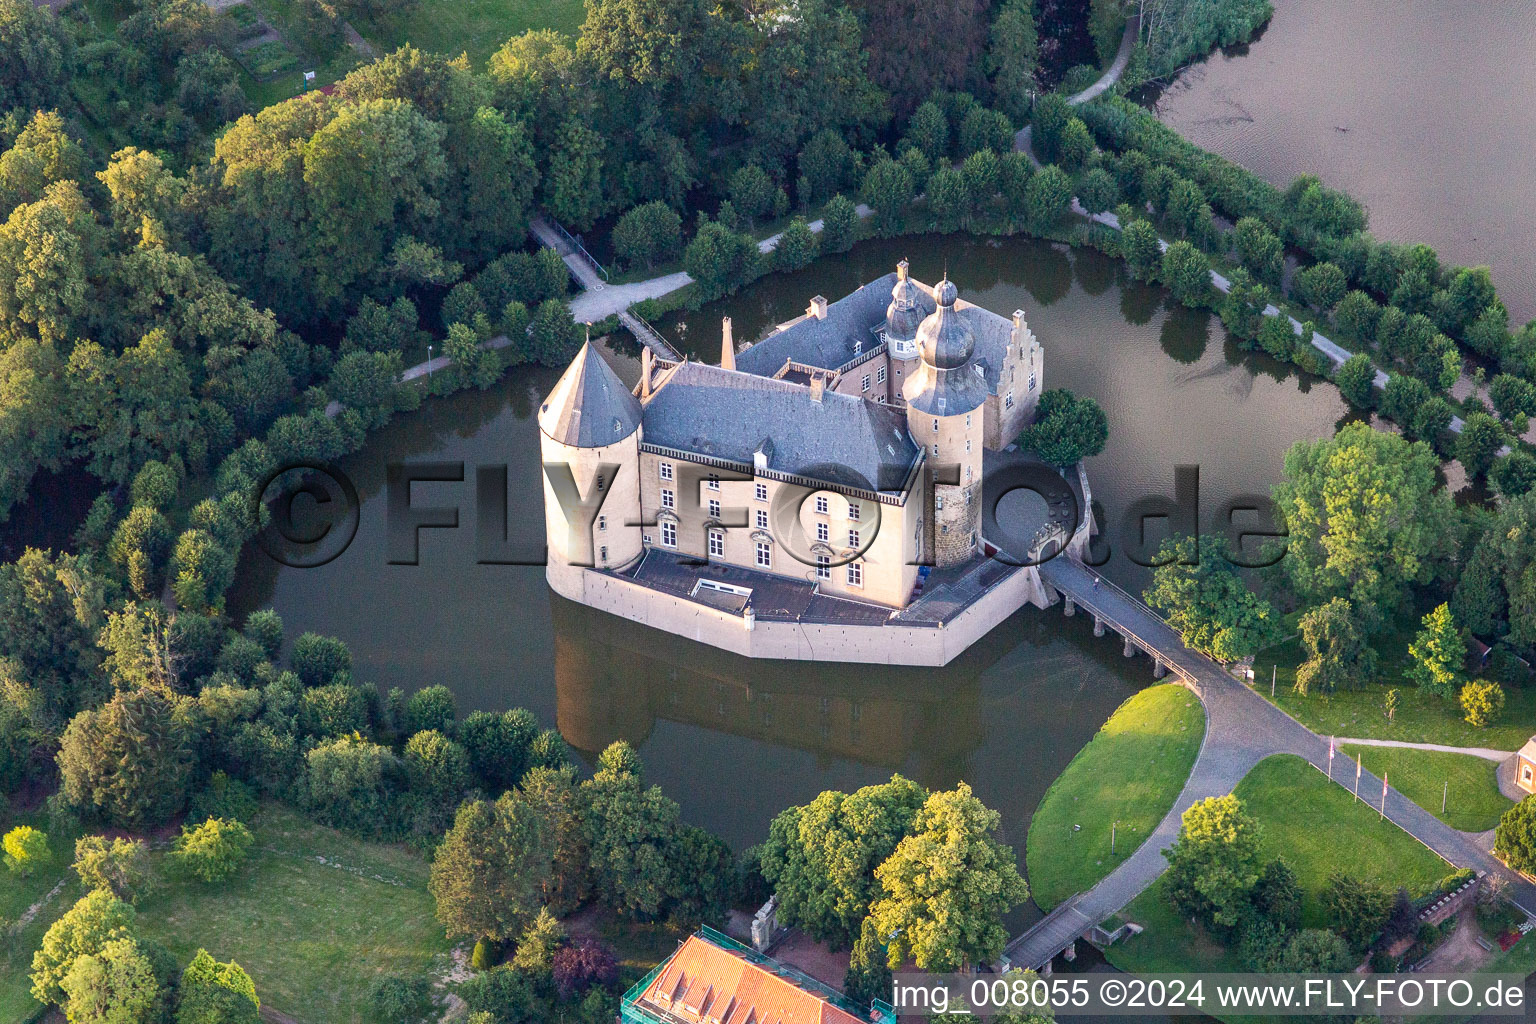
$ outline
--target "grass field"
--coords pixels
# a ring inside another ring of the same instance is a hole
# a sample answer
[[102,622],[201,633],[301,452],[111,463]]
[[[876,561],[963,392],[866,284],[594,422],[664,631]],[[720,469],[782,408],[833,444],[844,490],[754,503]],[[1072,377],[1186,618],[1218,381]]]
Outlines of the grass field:
[[[1476,756],[1432,751],[1364,746],[1343,746],[1340,751],[1351,759],[1359,755],[1365,768],[1379,775],[1385,771],[1392,786],[1452,827],[1463,831],[1480,832],[1495,827],[1501,815],[1514,804],[1498,790],[1495,762]],[[1347,763],[1340,767],[1336,759],[1336,774],[1347,778],[1354,769]],[[1443,794],[1445,798],[1445,813],[1441,812]]]
[[[1424,894],[1453,870],[1444,860],[1389,821],[1380,821],[1377,813],[1297,756],[1279,755],[1264,759],[1239,785],[1234,793],[1263,828],[1263,858],[1281,857],[1295,873],[1303,893],[1303,925],[1309,928],[1326,926],[1318,897],[1330,874],[1340,871],[1396,888],[1403,885],[1415,896]],[[1240,970],[1229,953],[1198,927],[1179,917],[1169,906],[1160,881],[1137,898],[1122,915],[1147,927],[1145,932],[1110,947],[1106,955],[1115,966],[1134,971]]]
[[[1293,640],[1262,652],[1255,661],[1255,689],[1268,700],[1272,667],[1276,669],[1275,704],[1319,734],[1365,738],[1375,738],[1516,750],[1536,731],[1536,687],[1506,688],[1506,706],[1500,721],[1484,729],[1465,723],[1460,706],[1422,692],[1400,674],[1412,632],[1398,632],[1381,637],[1376,644],[1381,659],[1377,682],[1358,691],[1339,691],[1329,695],[1302,696],[1294,692],[1295,668],[1304,659],[1299,641]],[[1396,687],[1401,703],[1389,722],[1383,709],[1385,692]]]
[[550,28],[574,37],[585,17],[584,0],[420,0],[405,16],[354,22],[354,27],[383,53],[409,43],[420,49],[454,55],[467,51],[473,67],[482,70],[488,58],[510,38],[530,29]]
[[[1204,736],[1204,713],[1197,698],[1181,684],[1164,684],[1141,691],[1122,704],[1051,786],[1032,817],[1027,840],[1026,865],[1032,896],[1038,905],[1048,911],[1076,892],[1087,890],[1136,850],[1171,808],[1189,775]],[[1111,823],[1116,821],[1114,850],[1111,854]]]
[[258,851],[231,882],[211,885],[179,881],[140,903],[140,931],[164,943],[185,963],[201,946],[221,960],[234,959],[251,975],[263,1004],[305,1024],[345,1024],[372,1019],[367,1007],[369,989],[377,978],[390,975],[415,976],[429,972],[450,947],[436,921],[433,901],[426,889],[428,866],[417,854],[403,848],[363,842],[309,822],[283,807],[267,804],[254,824]]

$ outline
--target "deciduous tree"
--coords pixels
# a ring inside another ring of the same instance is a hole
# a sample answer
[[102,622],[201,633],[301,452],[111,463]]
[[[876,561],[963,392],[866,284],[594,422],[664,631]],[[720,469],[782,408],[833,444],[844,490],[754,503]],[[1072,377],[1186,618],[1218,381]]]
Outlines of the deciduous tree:
[[1148,603],[1165,616],[1187,645],[1225,663],[1251,656],[1280,637],[1279,618],[1270,603],[1248,589],[1229,562],[1226,541],[1216,536],[1202,536],[1197,540],[1185,536],[1165,541],[1159,552],[1151,586],[1143,594]]

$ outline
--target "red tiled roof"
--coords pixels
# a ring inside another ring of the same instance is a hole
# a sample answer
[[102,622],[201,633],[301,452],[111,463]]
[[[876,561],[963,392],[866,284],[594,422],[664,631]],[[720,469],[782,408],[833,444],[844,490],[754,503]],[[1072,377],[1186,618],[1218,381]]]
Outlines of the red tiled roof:
[[864,1024],[868,1023],[772,972],[696,935],[686,941],[637,1001],[643,1006],[690,1024]]

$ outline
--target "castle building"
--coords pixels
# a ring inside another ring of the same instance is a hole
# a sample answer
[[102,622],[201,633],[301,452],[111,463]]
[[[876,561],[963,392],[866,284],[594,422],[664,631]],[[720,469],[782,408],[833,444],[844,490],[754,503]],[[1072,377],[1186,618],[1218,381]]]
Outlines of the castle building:
[[689,607],[650,599],[633,585],[740,618],[749,630],[762,618],[880,624],[912,608],[932,574],[957,579],[983,562],[981,489],[984,453],[1009,446],[1032,417],[1043,383],[1043,352],[1020,310],[1006,318],[964,301],[948,277],[931,288],[911,278],[905,260],[895,270],[835,302],[813,297],[806,313],[738,351],[728,317],[723,323],[720,366],[643,355],[640,382],[628,389],[593,345],[585,345],[540,408],[550,586],[563,596],[683,633]]

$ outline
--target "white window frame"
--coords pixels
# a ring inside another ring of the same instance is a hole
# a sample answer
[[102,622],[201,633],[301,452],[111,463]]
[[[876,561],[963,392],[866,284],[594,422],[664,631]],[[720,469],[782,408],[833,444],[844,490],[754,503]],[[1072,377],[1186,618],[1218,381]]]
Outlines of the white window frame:
[[606,516],[602,514],[598,514],[596,522],[597,531],[606,532]]
[[818,494],[815,499],[815,512],[820,515],[825,515],[829,514],[829,498],[824,494]]
[[663,461],[659,463],[659,479],[669,481],[674,479],[674,465],[669,462]]
[[848,532],[848,541],[849,547],[856,549],[860,547],[861,534],[860,530],[851,527]]
[[709,499],[708,504],[708,514],[710,518],[719,520],[721,514],[721,504],[719,500],[715,499]]
[[816,557],[816,577],[821,580],[830,580],[831,574],[830,556],[819,554]]
[[852,561],[847,564],[846,569],[846,581],[849,586],[854,587],[862,588],[863,584],[862,573],[862,563],[858,561]]
[[767,511],[762,509],[757,509],[755,518],[756,528],[765,530],[769,528],[768,517]]
[[1009,390],[1005,396],[1005,409],[1011,410],[1014,404],[1014,395],[1012,390]]
[[861,517],[860,505],[855,501],[849,499],[847,517],[851,521],[859,521]]
[[670,510],[675,510],[675,492],[667,487],[660,490],[660,499],[661,507]]
[[720,558],[724,557],[724,534],[723,530],[713,529],[708,532],[708,549],[710,557]]
[[664,547],[675,548],[677,545],[677,530],[676,523],[670,520],[662,520],[660,524],[660,529],[661,543]]
[[608,547],[605,545],[599,547],[599,558],[601,563],[606,563],[608,559]]
[[768,501],[768,491],[767,484],[762,482],[755,483],[755,499],[759,501]]
[[1028,390],[1032,392],[1036,389],[1037,382],[1035,373],[1031,372],[1028,378]]
[[883,384],[887,381],[887,370],[885,366],[881,366],[877,368],[876,375],[876,383]]
[[871,387],[871,376],[868,374],[863,374],[861,378],[861,392],[868,392]]
[[754,562],[757,567],[767,569],[772,569],[772,562],[771,545],[764,541],[757,541],[755,544],[755,551]]
[[816,536],[818,541],[824,543],[829,542],[829,527],[827,523],[819,521],[816,525]]
[[720,491],[720,481],[717,475],[711,474],[706,481],[706,485],[709,490]]

